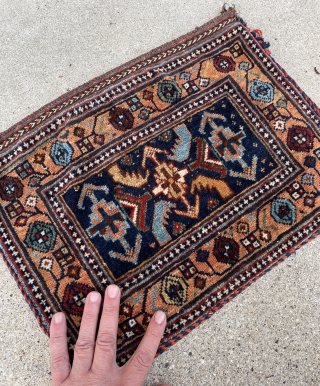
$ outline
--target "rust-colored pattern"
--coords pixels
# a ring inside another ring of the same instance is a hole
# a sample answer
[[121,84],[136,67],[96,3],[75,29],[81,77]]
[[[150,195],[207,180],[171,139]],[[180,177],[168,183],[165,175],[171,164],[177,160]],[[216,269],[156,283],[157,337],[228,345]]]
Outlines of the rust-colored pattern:
[[250,31],[234,11],[228,11],[195,31],[138,58],[63,96],[27,118],[0,136],[0,252],[44,331],[48,333],[50,320],[55,312],[64,311],[68,321],[69,346],[71,351],[76,340],[86,295],[94,289],[103,293],[108,284],[117,283],[123,291],[118,334],[118,363],[124,364],[137,346],[153,313],[160,309],[167,313],[168,323],[159,353],[167,349],[309,239],[318,234],[320,221],[319,170],[320,157],[319,134],[319,110],[270,55],[260,31]]

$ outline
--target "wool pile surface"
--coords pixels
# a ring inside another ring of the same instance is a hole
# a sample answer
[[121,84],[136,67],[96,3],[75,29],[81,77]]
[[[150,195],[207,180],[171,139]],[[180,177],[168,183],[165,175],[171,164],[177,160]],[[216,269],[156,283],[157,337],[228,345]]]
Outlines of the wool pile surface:
[[139,343],[154,312],[162,309],[167,315],[168,323],[158,354],[164,351],[212,315],[224,305],[295,250],[319,233],[320,223],[319,171],[320,157],[319,134],[320,111],[283,69],[275,62],[259,30],[251,31],[233,9],[195,30],[83,85],[52,102],[0,135],[0,253],[44,331],[48,334],[50,321],[55,312],[63,311],[67,316],[70,352],[75,345],[86,295],[95,289],[102,294],[109,283],[116,283],[122,290],[118,335],[118,362],[125,363]]

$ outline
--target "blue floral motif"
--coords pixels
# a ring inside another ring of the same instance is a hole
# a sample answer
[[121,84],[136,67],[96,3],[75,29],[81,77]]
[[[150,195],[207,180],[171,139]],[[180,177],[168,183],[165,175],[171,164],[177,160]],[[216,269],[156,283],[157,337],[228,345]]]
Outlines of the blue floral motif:
[[250,81],[251,86],[250,93],[251,98],[254,100],[260,101],[268,103],[272,102],[274,98],[274,87],[270,84],[256,79],[251,82]]
[[71,162],[73,153],[74,151],[72,147],[72,146],[65,142],[62,142],[58,141],[54,143],[53,144],[51,148],[50,155],[55,164],[59,166],[66,166]]
[[282,224],[289,225],[293,224],[296,220],[296,208],[292,202],[290,200],[282,198],[277,198],[272,202],[271,207],[271,214],[275,221]]
[[302,176],[302,184],[307,185],[308,185],[312,186],[314,183],[314,175],[306,173]]
[[244,61],[239,64],[239,68],[242,70],[247,71],[249,70],[249,63]]

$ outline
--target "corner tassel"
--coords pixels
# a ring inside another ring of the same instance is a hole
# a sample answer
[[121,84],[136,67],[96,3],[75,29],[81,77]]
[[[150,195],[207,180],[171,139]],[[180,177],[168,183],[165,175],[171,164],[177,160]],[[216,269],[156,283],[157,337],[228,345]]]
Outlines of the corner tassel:
[[234,10],[235,9],[235,5],[233,3],[231,7],[228,3],[225,3],[222,8],[221,14],[223,14],[230,10]]
[[271,53],[270,49],[269,51],[270,43],[265,41],[263,37],[262,31],[258,29],[256,29],[252,31],[252,33],[260,45],[264,50],[267,54],[271,54]]

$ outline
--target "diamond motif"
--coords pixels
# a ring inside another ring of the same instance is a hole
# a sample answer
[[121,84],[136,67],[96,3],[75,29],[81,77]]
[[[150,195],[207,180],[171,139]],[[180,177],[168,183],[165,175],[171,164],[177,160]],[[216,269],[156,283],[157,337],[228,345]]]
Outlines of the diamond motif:
[[54,226],[50,224],[39,221],[35,221],[35,222],[31,224],[26,235],[25,242],[28,247],[40,252],[47,252],[53,249],[56,239],[57,233]]
[[251,83],[250,95],[253,100],[269,103],[273,101],[274,97],[274,87],[270,84],[266,82],[262,82],[262,81],[256,79],[256,80],[251,81],[250,85]]
[[293,224],[296,220],[296,208],[292,202],[290,200],[282,198],[278,198],[272,201],[271,210],[271,214],[272,216],[277,222],[282,224],[289,225]]
[[161,295],[165,303],[171,305],[181,306],[187,301],[188,297],[187,289],[188,287],[186,283],[183,278],[175,276],[170,275],[166,276],[162,283],[162,288]]
[[71,162],[73,153],[74,151],[71,145],[65,142],[56,141],[52,146],[51,148],[50,155],[55,164],[59,166],[66,166]]

